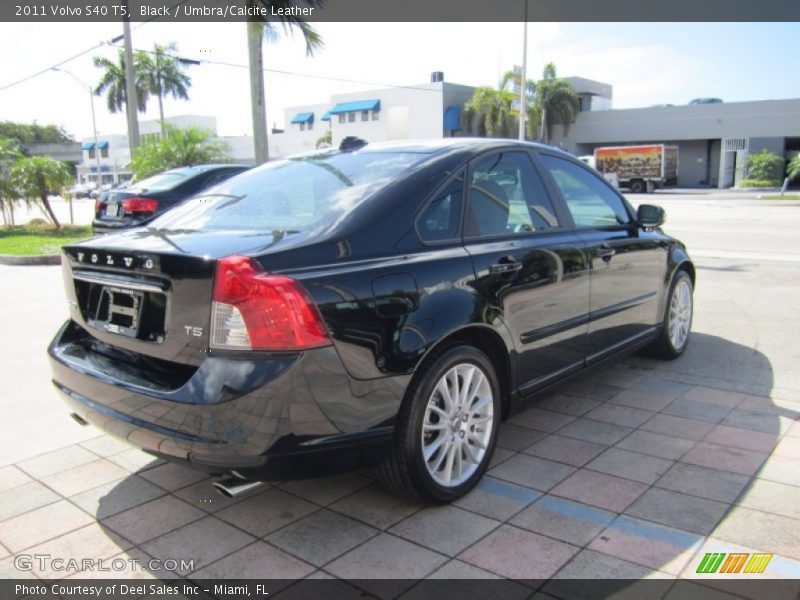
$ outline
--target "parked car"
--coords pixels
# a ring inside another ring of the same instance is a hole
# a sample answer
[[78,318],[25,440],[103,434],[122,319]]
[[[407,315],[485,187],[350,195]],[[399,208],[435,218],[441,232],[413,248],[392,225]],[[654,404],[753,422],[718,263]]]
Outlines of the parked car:
[[85,184],[77,183],[69,189],[69,193],[72,197],[77,199],[90,197],[91,193],[94,189],[94,184]]
[[271,162],[209,189],[143,227],[66,246],[62,260],[71,315],[49,347],[54,382],[78,423],[90,423],[151,453],[229,478],[215,485],[230,496],[263,482],[376,464],[388,488],[432,502],[448,502],[475,486],[491,459],[501,419],[521,409],[540,390],[608,359],[646,347],[665,359],[680,357],[689,342],[695,269],[683,244],[662,232],[664,210],[648,204],[633,208],[601,175],[567,153],[548,146],[505,140],[454,138],[432,142],[359,144]]
[[108,190],[95,196],[95,217],[92,224],[95,233],[109,233],[141,225],[166,211],[185,199],[205,189],[221,182],[248,169],[245,165],[223,164],[225,165],[203,165],[184,167],[168,170],[122,188]]
[[688,105],[712,104],[724,103],[722,99],[713,97],[707,98],[697,98],[690,101]]

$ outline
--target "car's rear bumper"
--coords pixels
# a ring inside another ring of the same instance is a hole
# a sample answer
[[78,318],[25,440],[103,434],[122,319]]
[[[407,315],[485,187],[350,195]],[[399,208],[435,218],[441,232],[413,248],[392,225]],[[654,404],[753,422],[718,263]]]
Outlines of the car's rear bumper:
[[170,380],[162,370],[148,381],[147,360],[130,360],[100,344],[74,322],[66,322],[49,347],[54,384],[74,414],[106,432],[148,452],[174,460],[185,461],[198,468],[219,474],[234,470],[253,479],[295,478],[319,472],[356,468],[377,461],[391,438],[394,422],[409,378],[405,377],[365,381],[350,378],[332,346],[290,355],[252,355],[246,358],[209,353],[197,368],[181,366],[181,375]]

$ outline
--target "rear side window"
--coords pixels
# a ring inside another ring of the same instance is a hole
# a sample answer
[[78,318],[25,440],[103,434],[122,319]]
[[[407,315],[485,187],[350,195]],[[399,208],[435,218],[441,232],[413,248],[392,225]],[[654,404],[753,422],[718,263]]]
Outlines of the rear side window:
[[527,154],[518,150],[490,155],[476,163],[472,171],[466,221],[465,236],[502,236],[543,231],[559,228],[559,224],[544,185]]
[[447,184],[425,208],[417,218],[416,225],[421,239],[425,242],[434,242],[455,239],[458,235],[460,221],[464,179],[464,171],[462,168]]
[[167,171],[142,180],[133,184],[135,188],[148,191],[159,191],[172,188],[189,179],[194,173],[188,170],[177,170],[175,171]]
[[151,227],[169,229],[212,230],[235,230],[307,232],[332,224],[353,210],[360,202],[427,155],[407,152],[347,152],[331,151],[271,162],[220,183],[174,209],[152,223]]
[[627,224],[630,222],[630,217],[621,198],[602,181],[586,169],[568,160],[542,153],[541,158],[553,177],[562,194],[576,226],[596,228]]

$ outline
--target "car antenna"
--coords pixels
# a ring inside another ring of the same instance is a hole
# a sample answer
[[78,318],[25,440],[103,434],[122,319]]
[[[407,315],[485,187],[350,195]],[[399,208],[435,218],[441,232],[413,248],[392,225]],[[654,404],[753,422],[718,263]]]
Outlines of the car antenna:
[[368,144],[367,140],[354,136],[346,136],[341,142],[339,148],[340,151],[350,151],[359,149]]

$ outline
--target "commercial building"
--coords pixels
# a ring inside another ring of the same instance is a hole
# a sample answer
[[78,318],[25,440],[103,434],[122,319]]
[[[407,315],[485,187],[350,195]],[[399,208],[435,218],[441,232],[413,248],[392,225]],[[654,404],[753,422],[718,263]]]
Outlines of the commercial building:
[[[98,136],[96,144],[94,137],[87,137],[82,140],[80,147],[82,155],[81,163],[77,165],[76,172],[78,182],[84,184],[89,183],[114,184],[131,179],[132,175],[129,165],[131,159],[127,134],[104,134]],[[217,136],[216,118],[212,116],[190,115],[181,115],[164,119],[167,124],[178,129],[192,126],[212,132],[214,140],[226,143],[232,160],[240,163],[249,164],[254,162],[254,152],[252,138],[248,136]],[[161,135],[161,124],[157,119],[139,122],[140,136],[142,144],[157,138]]]
[[555,128],[552,143],[579,156],[592,154],[595,148],[612,145],[631,145],[655,143],[667,143],[678,147],[678,186],[706,186],[724,188],[732,187],[746,177],[746,161],[748,153],[765,149],[779,153],[788,158],[800,150],[800,99],[680,105],[630,109],[611,109],[610,103],[611,93],[609,88],[607,109],[594,110],[581,112],[565,137],[561,125]]
[[272,134],[270,141],[271,156],[284,156],[315,150],[318,141],[327,131],[331,132],[333,146],[338,146],[342,139],[348,136],[356,136],[372,142],[414,138],[438,138],[461,135],[461,110],[474,91],[474,87],[445,82],[442,72],[433,72],[430,82],[417,85],[383,88],[363,92],[332,95],[327,103],[289,107],[285,111],[285,128],[283,132]]

